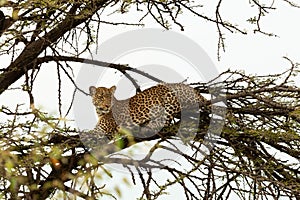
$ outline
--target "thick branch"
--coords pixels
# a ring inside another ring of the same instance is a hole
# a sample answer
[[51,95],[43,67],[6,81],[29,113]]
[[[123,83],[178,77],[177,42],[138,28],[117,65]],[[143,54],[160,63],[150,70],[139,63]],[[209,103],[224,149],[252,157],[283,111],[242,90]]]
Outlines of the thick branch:
[[58,41],[63,35],[87,20],[106,3],[109,1],[104,0],[100,0],[95,2],[95,6],[92,7],[89,3],[78,15],[69,15],[60,23],[52,30],[43,37],[38,40],[34,41],[26,46],[23,51],[14,62],[13,62],[7,67],[6,71],[0,74],[0,94],[2,94],[9,86],[15,82],[25,74],[25,72],[35,67],[33,61],[49,46],[54,42]]

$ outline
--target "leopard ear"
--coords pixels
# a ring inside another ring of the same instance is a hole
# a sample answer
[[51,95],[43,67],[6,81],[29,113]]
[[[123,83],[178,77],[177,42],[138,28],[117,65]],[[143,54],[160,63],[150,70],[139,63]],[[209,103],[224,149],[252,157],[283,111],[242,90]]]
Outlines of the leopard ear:
[[94,86],[90,86],[89,89],[90,95],[92,96],[96,94],[96,87]]
[[109,89],[112,94],[114,94],[116,89],[116,86],[113,86]]

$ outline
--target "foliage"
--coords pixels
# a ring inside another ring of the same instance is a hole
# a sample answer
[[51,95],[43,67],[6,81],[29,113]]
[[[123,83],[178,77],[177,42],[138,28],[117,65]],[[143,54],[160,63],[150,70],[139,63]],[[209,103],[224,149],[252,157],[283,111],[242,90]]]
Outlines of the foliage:
[[[98,199],[106,195],[116,200],[125,193],[121,186],[135,185],[140,191],[140,199],[156,199],[168,194],[170,188],[178,188],[187,199],[226,199],[237,196],[241,199],[264,199],[285,197],[292,199],[300,199],[299,160],[300,89],[293,81],[299,77],[299,65],[290,61],[292,67],[282,74],[263,76],[252,76],[236,71],[227,71],[221,74],[222,82],[196,83],[192,85],[201,93],[209,93],[209,88],[221,87],[226,97],[227,110],[224,127],[220,136],[210,138],[214,145],[209,154],[202,151],[204,146],[212,143],[205,143],[205,134],[208,128],[207,123],[211,116],[209,112],[203,112],[197,131],[176,134],[178,123],[174,123],[172,127],[165,127],[163,137],[149,138],[142,140],[122,138],[115,142],[118,148],[112,143],[107,145],[97,160],[79,137],[86,136],[93,138],[93,131],[78,133],[68,116],[70,108],[64,114],[61,109],[68,104],[62,101],[62,87],[64,74],[74,85],[74,92],[85,92],[75,84],[71,62],[83,62],[86,54],[90,52],[92,45],[97,45],[100,24],[139,26],[149,16],[166,29],[174,25],[184,28],[180,21],[180,15],[188,13],[215,24],[219,34],[219,50],[224,48],[224,31],[246,34],[246,31],[221,17],[222,0],[216,3],[213,17],[202,13],[204,5],[194,1],[170,1],[166,0],[154,1],[112,1],[100,0],[58,1],[54,0],[34,1],[0,1],[1,10],[6,14],[5,19],[0,19],[0,53],[8,63],[0,72],[0,92],[1,96],[8,92],[15,92],[18,96],[27,95],[25,100],[21,98],[15,109],[1,104],[0,145],[0,197],[7,199],[44,199],[59,196],[66,198]],[[57,80],[57,100],[58,114],[51,114],[36,105],[34,89],[36,79],[48,62],[55,62],[58,75],[51,80]],[[274,9],[273,5],[267,6],[257,1],[251,0],[248,5],[258,9],[258,13],[247,21],[254,25],[254,31],[270,35],[262,30],[259,23],[263,16]],[[141,17],[135,22],[120,22],[106,21],[103,15],[108,9],[115,15],[130,14],[135,8]],[[110,67],[124,74],[129,71],[134,71],[144,76],[150,76],[129,66],[90,60],[95,65]],[[114,171],[109,168],[112,164],[118,164],[129,174],[119,183]],[[140,144],[151,145],[142,159],[131,156],[140,150]],[[162,152],[168,152],[175,156],[172,160],[162,157],[156,161],[153,156]],[[183,145],[188,146],[184,151],[177,146],[180,136],[184,136]],[[109,188],[108,183],[113,179],[118,185]],[[294,7],[298,7],[294,2],[282,0]],[[216,105],[216,112],[225,110]],[[212,99],[211,104],[216,103],[220,99]],[[85,45],[79,44],[83,39]]]

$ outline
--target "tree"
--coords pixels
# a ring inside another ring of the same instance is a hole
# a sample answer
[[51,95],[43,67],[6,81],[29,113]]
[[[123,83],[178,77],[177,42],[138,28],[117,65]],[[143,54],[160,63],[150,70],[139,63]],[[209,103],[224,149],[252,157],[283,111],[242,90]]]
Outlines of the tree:
[[[170,127],[164,127],[165,134],[160,137],[142,139],[123,137],[111,144],[105,144],[106,140],[96,142],[103,154],[95,158],[79,137],[85,134],[93,140],[93,132],[80,132],[69,123],[69,108],[64,115],[61,109],[68,104],[62,100],[62,84],[65,80],[62,76],[66,77],[74,84],[74,92],[84,93],[84,89],[77,86],[72,71],[71,62],[86,62],[85,56],[98,41],[98,30],[102,23],[117,25],[140,26],[143,20],[150,17],[167,30],[174,24],[183,31],[184,27],[180,22],[181,13],[190,13],[201,19],[215,24],[218,32],[219,40],[217,53],[224,49],[224,32],[247,34],[243,29],[224,20],[221,14],[222,0],[215,5],[215,17],[203,14],[200,6],[197,2],[185,1],[110,1],[101,0],[85,1],[63,1],[47,0],[20,2],[4,1],[0,4],[5,16],[0,19],[1,40],[0,47],[1,56],[10,62],[0,70],[0,93],[2,97],[11,91],[20,96],[26,94],[26,101],[21,99],[14,109],[2,104],[1,113],[5,121],[0,124],[1,150],[0,175],[0,196],[6,199],[43,199],[50,198],[54,195],[61,195],[66,198],[80,197],[84,199],[96,199],[106,196],[116,199],[124,194],[119,185],[112,189],[106,187],[107,177],[114,179],[114,174],[108,170],[107,165],[121,163],[130,175],[130,179],[124,179],[124,184],[131,182],[141,187],[140,199],[156,199],[165,195],[170,188],[179,186],[186,199],[227,199],[235,195],[242,199],[262,199],[286,197],[290,199],[300,199],[299,156],[300,89],[293,82],[299,75],[299,65],[286,58],[292,64],[290,69],[280,74],[265,76],[252,76],[236,71],[226,71],[221,74],[222,82],[212,80],[205,83],[198,82],[193,85],[200,93],[208,93],[211,88],[221,88],[220,92],[226,95],[227,110],[223,128],[220,137],[205,138],[208,120],[216,124],[224,122],[212,119],[209,111],[205,109],[196,131],[192,132],[188,128],[183,131],[185,145],[189,146],[193,153],[182,151],[173,143],[179,138],[175,131],[181,123],[175,123]],[[48,62],[55,62],[58,76],[51,79],[57,81],[58,114],[52,115],[37,106],[35,102],[37,96],[34,92],[37,78]],[[117,152],[121,149],[130,149],[133,144],[132,140],[137,143],[147,140],[154,141],[147,155],[141,159],[111,156],[112,152]],[[247,20],[255,26],[254,31],[271,36],[272,34],[264,32],[260,25],[261,18],[274,8],[254,0],[249,2],[249,6],[253,6],[258,9],[257,15]],[[140,20],[136,23],[104,21],[101,14],[108,10],[116,14],[128,14],[136,9],[140,15]],[[128,72],[133,71],[150,78],[146,72],[139,71],[130,66],[96,60],[88,60],[93,64],[115,69],[128,77],[139,90],[139,86],[130,76]],[[167,165],[165,160],[154,160],[153,155],[160,150],[170,152],[184,161],[172,160],[173,165]],[[203,152],[201,145],[213,139],[215,145],[208,155]],[[218,115],[224,114],[222,107],[212,105]],[[155,170],[162,170],[166,175],[162,178],[155,174]],[[294,7],[299,7],[293,2],[283,0]],[[187,127],[193,122],[193,118],[188,118]],[[82,38],[85,45],[77,45]],[[221,99],[211,99],[211,104]],[[106,146],[105,150],[97,142]]]

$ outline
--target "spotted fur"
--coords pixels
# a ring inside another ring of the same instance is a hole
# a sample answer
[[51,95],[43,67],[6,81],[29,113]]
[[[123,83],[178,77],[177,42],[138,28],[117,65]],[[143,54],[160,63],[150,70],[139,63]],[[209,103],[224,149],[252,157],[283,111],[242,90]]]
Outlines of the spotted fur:
[[130,131],[137,130],[137,133],[144,129],[150,130],[154,133],[159,131],[160,129],[169,125],[175,117],[177,117],[181,114],[182,110],[194,108],[197,109],[206,101],[204,97],[191,87],[182,83],[173,84],[163,83],[145,90],[126,100],[118,100],[114,97],[114,93],[117,88],[114,86],[110,88],[100,87],[97,88],[93,86],[90,87],[90,94],[99,119],[97,124],[95,130],[101,132],[106,135],[111,139],[121,130],[125,129]]

